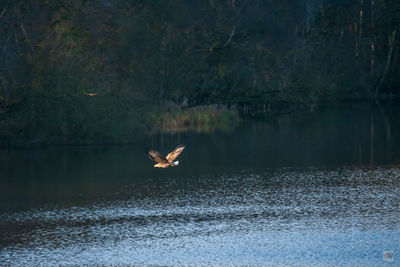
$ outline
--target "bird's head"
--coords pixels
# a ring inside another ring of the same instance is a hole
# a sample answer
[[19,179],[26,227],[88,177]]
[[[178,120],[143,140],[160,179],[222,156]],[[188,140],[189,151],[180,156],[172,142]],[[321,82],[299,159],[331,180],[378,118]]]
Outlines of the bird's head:
[[179,161],[174,161],[176,162],[173,162],[174,167],[175,166],[179,165]]

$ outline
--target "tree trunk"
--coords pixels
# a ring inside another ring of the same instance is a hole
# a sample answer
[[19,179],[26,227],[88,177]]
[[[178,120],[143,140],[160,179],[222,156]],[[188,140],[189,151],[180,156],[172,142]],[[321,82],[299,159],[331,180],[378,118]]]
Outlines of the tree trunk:
[[387,75],[390,69],[392,58],[393,51],[394,47],[394,43],[396,38],[396,34],[397,32],[398,31],[394,30],[391,35],[389,39],[389,49],[386,64],[380,79],[375,89],[375,96],[376,102],[380,90],[382,86],[385,81]]

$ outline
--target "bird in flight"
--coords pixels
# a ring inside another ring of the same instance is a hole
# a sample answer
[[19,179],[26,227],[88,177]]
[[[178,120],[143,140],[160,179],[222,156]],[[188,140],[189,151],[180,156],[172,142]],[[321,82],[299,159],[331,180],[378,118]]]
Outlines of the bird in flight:
[[182,152],[186,146],[180,145],[175,148],[175,150],[170,153],[165,157],[164,157],[157,151],[156,151],[149,149],[146,150],[148,155],[150,159],[151,159],[158,163],[154,165],[154,167],[161,168],[166,168],[172,166],[177,166],[179,163],[179,161],[174,161]]

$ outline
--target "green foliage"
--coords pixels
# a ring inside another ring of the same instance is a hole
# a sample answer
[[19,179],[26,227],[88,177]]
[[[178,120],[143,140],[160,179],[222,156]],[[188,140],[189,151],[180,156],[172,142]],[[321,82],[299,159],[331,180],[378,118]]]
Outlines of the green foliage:
[[[143,103],[130,101],[119,97],[110,97],[82,96],[80,97],[62,97],[55,99],[47,99],[43,97],[26,100],[31,103],[25,103],[13,108],[8,111],[7,117],[8,131],[2,133],[7,135],[10,145],[64,144],[120,143],[137,141],[147,130],[145,123],[145,116],[146,112],[143,107]],[[133,103],[136,108],[131,108]]]
[[[399,45],[400,5],[398,1],[345,1],[341,0],[293,1],[262,0],[248,1],[181,1],[71,0],[7,0],[0,3],[0,143],[5,139],[12,143],[67,143],[126,142],[134,139],[130,133],[137,130],[144,133],[155,120],[145,122],[146,114],[170,101],[183,108],[219,104],[230,106],[260,106],[270,110],[294,110],[311,108],[325,101],[373,99],[376,92],[389,98],[400,93],[400,54]],[[223,117],[233,111],[210,111],[178,108],[177,115],[166,114],[172,129],[185,126],[213,129],[212,125],[232,120]],[[156,121],[161,128],[166,123]]]

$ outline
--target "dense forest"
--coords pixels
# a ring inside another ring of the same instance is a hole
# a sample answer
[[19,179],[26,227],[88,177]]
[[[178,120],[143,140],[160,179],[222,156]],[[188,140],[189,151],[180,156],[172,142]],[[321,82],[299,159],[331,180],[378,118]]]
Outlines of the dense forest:
[[[229,119],[235,120],[235,115],[222,113],[216,106],[234,109],[240,107],[262,108],[267,111],[311,109],[325,102],[350,101],[386,101],[396,99],[400,93],[400,0],[236,0],[180,1],[164,0],[0,0],[0,144],[6,146],[51,143],[75,144],[80,143],[118,143],[135,141],[163,116],[172,110],[184,118],[184,110],[212,105],[215,114],[219,112]],[[204,117],[209,119],[211,111],[206,111]]]

